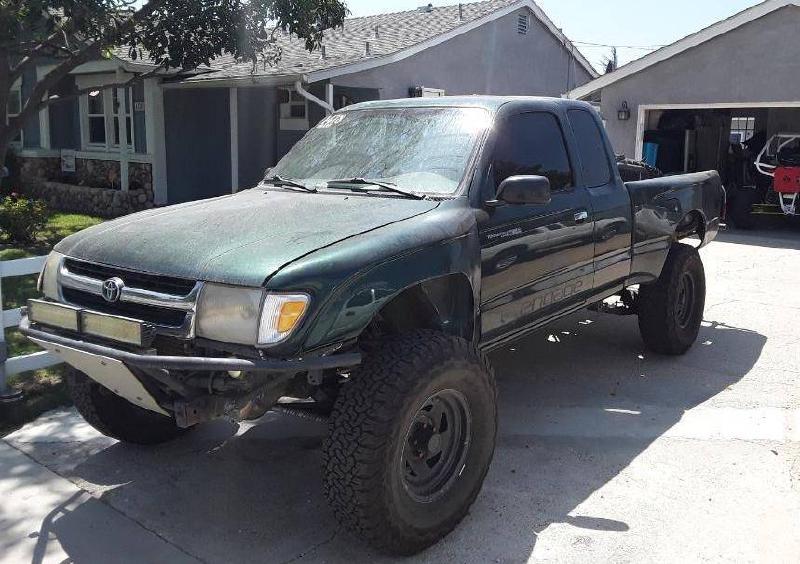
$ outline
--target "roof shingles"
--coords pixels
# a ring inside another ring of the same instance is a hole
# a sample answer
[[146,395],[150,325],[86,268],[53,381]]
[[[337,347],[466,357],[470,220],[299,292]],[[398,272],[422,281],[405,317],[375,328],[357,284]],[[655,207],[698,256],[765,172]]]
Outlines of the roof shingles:
[[[374,58],[385,57],[454,30],[459,27],[519,2],[519,0],[489,0],[480,2],[461,4],[461,19],[458,5],[445,6],[346,19],[343,28],[326,30],[324,35],[325,57],[323,58],[320,50],[308,53],[303,41],[296,37],[285,34],[279,37],[278,44],[283,53],[278,64],[274,66],[257,65],[254,73],[252,62],[236,62],[231,55],[223,55],[213,61],[209,72],[185,79],[186,82],[199,82],[224,79],[296,75],[329,69]],[[366,41],[370,42],[370,55],[366,54]]]

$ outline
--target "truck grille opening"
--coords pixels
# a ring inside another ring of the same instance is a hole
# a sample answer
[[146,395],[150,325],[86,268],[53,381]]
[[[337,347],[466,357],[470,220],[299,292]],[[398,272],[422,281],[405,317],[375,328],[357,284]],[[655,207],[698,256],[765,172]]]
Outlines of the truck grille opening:
[[187,313],[183,311],[124,302],[109,303],[100,296],[95,295],[69,288],[62,288],[64,298],[68,303],[103,313],[132,318],[159,325],[178,328],[183,326],[186,319]]
[[64,263],[67,270],[71,273],[99,280],[105,280],[115,277],[121,278],[127,286],[138,288],[151,291],[179,296],[187,296],[195,286],[196,281],[179,278],[148,274],[101,265],[88,263],[68,258]]

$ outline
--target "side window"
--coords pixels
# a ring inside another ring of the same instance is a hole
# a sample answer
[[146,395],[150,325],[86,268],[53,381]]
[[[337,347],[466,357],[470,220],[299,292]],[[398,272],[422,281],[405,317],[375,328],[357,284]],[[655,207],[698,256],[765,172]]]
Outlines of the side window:
[[514,115],[504,122],[496,143],[493,162],[493,170],[495,186],[499,186],[502,181],[511,176],[524,175],[538,175],[547,177],[550,181],[552,190],[562,190],[573,186],[573,175],[560,125],[554,115],[542,111]]
[[610,182],[612,177],[602,133],[599,128],[596,121],[589,112],[582,110],[569,110],[568,116],[573,128],[581,158],[583,177],[587,187],[595,187],[604,185]]

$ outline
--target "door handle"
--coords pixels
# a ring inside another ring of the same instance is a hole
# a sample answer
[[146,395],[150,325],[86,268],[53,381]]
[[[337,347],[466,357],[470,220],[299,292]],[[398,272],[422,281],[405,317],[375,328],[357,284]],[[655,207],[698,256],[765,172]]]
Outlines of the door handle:
[[582,223],[586,222],[589,218],[589,213],[586,211],[581,211],[574,214],[574,221],[579,224]]

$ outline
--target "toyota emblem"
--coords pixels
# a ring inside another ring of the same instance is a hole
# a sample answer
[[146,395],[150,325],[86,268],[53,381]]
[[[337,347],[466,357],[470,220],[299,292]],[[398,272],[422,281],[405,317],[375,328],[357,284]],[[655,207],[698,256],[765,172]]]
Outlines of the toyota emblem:
[[116,302],[120,299],[124,283],[122,279],[115,277],[105,281],[102,286],[102,297],[108,302]]

